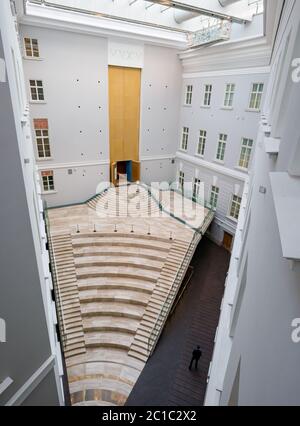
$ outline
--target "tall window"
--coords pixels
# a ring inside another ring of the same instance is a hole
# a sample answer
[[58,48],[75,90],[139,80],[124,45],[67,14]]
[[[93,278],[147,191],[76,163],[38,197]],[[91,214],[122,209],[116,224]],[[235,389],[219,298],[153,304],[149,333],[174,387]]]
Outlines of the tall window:
[[181,148],[181,149],[186,151],[188,146],[189,129],[188,127],[183,127],[182,139]]
[[188,85],[187,84],[186,89],[185,104],[187,105],[191,105],[192,103],[192,97],[193,87],[192,85]]
[[38,58],[39,56],[39,51],[38,40],[25,37],[24,40],[25,51],[26,57]]
[[234,219],[238,220],[240,210],[241,202],[242,201],[241,197],[234,195],[233,195],[231,204],[230,213],[230,217],[234,218]]
[[216,186],[212,186],[211,189],[210,204],[214,210],[215,208],[216,210],[217,206],[219,193],[219,188]]
[[239,167],[243,168],[248,169],[250,161],[253,144],[253,140],[252,139],[248,139],[244,138],[242,140],[241,155],[240,153]]
[[34,119],[34,125],[36,140],[38,156],[39,159],[48,158],[52,157],[51,156],[49,138],[48,124],[48,120],[46,119]]
[[180,192],[184,192],[184,172],[180,171],[179,172],[179,189],[182,191]]
[[206,106],[210,106],[211,104],[212,89],[212,85],[205,85],[204,101],[203,105]]
[[204,156],[205,150],[206,140],[207,136],[207,132],[204,130],[200,130],[199,137],[198,147],[197,152],[198,155]]
[[53,171],[49,170],[51,171],[42,171],[42,177],[43,189],[46,193],[48,191],[52,191],[55,189],[54,184],[54,182]]
[[199,199],[200,187],[201,182],[200,179],[196,178],[194,179],[193,192],[193,201],[197,201]]
[[252,86],[252,90],[250,98],[250,103],[249,108],[253,110],[259,110],[261,105],[262,96],[264,87],[264,84],[262,83],[254,83]]
[[225,134],[220,134],[219,136],[218,147],[217,152],[216,159],[220,161],[224,161],[225,155],[226,145],[227,139],[227,135]]
[[228,84],[226,85],[225,94],[224,103],[224,107],[232,107],[233,105],[233,101],[235,89],[235,84]]
[[42,101],[44,100],[44,96],[43,83],[41,80],[30,80],[30,86],[31,100],[34,101]]

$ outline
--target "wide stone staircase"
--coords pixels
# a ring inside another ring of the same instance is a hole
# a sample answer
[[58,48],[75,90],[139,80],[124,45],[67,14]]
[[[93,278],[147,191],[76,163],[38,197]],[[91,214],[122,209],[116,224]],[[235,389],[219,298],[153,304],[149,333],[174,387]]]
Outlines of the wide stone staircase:
[[100,215],[106,217],[154,217],[162,216],[159,205],[149,194],[148,191],[144,187],[132,184],[133,185],[126,185],[108,189],[95,197],[86,204]]
[[103,405],[123,405],[148,358],[147,340],[176,274],[185,251],[187,242],[154,236],[126,233],[92,232],[90,233],[79,233],[71,235],[74,264],[76,275],[86,354],[73,357],[67,363],[72,403],[78,405],[98,404]]

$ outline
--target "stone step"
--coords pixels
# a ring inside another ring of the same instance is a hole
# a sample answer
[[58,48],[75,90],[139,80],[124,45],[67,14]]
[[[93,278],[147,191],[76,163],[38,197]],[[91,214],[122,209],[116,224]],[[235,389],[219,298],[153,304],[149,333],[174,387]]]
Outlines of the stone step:
[[82,305],[81,309],[81,313],[83,317],[92,316],[104,316],[125,317],[140,320],[144,312],[144,308],[140,306],[135,305],[131,305],[123,303],[109,303],[104,302],[100,303],[89,303]]
[[108,290],[87,290],[80,292],[80,303],[103,302],[108,302],[127,303],[135,305],[147,306],[149,297],[145,294],[132,291]]

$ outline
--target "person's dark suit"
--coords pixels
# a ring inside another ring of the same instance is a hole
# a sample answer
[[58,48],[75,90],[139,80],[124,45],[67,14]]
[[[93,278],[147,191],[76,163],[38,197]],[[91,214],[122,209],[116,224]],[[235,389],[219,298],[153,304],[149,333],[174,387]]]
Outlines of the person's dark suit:
[[201,352],[200,346],[196,346],[198,347],[193,351],[192,356],[192,358],[189,366],[189,370],[193,369],[192,368],[193,363],[195,360],[195,368],[197,371],[198,367],[198,363],[202,355],[202,350]]

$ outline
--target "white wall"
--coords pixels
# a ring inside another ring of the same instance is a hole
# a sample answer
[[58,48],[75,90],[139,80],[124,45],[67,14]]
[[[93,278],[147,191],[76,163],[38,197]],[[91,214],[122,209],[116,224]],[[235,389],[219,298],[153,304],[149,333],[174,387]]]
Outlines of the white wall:
[[[277,188],[271,186],[270,173],[286,173],[287,179],[290,165],[300,141],[300,127],[298,121],[300,102],[300,83],[292,82],[292,59],[300,57],[300,2],[290,0],[285,2],[277,39],[274,48],[270,80],[263,112],[267,114],[267,122],[271,127],[271,137],[280,137],[281,143],[278,155],[270,157],[265,150],[265,126],[260,126],[252,181],[247,197],[248,203],[243,220],[239,227],[244,230],[236,241],[234,249],[238,262],[233,260],[230,266],[217,339],[212,363],[205,404],[215,404],[228,405],[239,363],[240,369],[237,397],[236,403],[240,405],[300,405],[300,374],[299,370],[300,344],[292,341],[292,321],[300,315],[300,259],[293,262],[284,257],[282,242],[286,239],[275,209]],[[286,211],[286,220],[290,229],[298,229],[297,214],[293,223],[288,217],[290,212]],[[292,197],[288,183],[286,187],[287,199],[296,206],[299,199]],[[291,232],[287,242],[297,248],[298,242],[295,238],[295,233]],[[293,183],[300,188],[299,176],[293,178]],[[232,318],[236,326],[231,330]],[[278,125],[278,117],[283,117]]]
[[[1,274],[0,314],[6,322],[7,332],[7,342],[1,343],[0,366],[1,383],[8,376],[14,381],[0,396],[0,405],[20,405],[30,398],[33,405],[42,405],[50,401],[55,406],[63,403],[61,380],[61,355],[55,328],[56,320],[54,304],[51,293],[51,278],[49,270],[41,199],[38,195],[39,190],[28,117],[28,108],[25,90],[21,56],[16,31],[15,20],[12,16],[9,0],[0,3],[0,58],[5,60],[5,79],[0,79],[0,116],[1,138],[0,148],[1,206],[0,214],[1,238],[0,274]],[[52,383],[51,388],[40,387],[43,380]]]
[[[23,59],[27,83],[30,78],[43,80],[45,89],[45,104],[30,104],[31,118],[48,118],[49,126],[50,145],[53,159],[38,161],[40,169],[54,170],[55,192],[44,196],[49,206],[67,204],[84,201],[93,195],[99,182],[109,180],[108,87],[108,39],[94,36],[27,26],[21,26],[22,36],[37,38],[39,42],[41,60]],[[171,159],[175,156],[177,143],[181,77],[181,65],[175,50],[161,47],[144,45],[144,63],[142,71],[141,94],[140,159],[142,163],[141,172],[141,179],[149,183],[158,179],[171,180],[175,174]],[[68,168],[73,170],[72,176],[68,174]],[[157,63],[160,67],[158,73]]]
[[[248,138],[254,141],[252,152],[251,164],[255,148],[260,112],[253,112],[248,110],[252,83],[258,82],[266,84],[268,80],[267,67],[263,74],[261,69],[251,68],[247,70],[215,70],[208,72],[193,73],[187,78],[185,74],[182,82],[181,111],[178,147],[179,151],[177,155],[178,159],[182,164],[182,170],[185,174],[185,181],[192,181],[197,173],[200,180],[205,183],[205,193],[206,201],[210,200],[211,185],[219,186],[220,191],[216,214],[217,226],[230,233],[235,233],[236,222],[228,217],[233,194],[242,196],[244,183],[248,173],[239,167],[242,138]],[[220,132],[228,135],[224,163],[215,160]],[[235,84],[235,91],[232,109],[224,109],[225,86],[230,83]],[[197,150],[200,130],[206,130],[207,138],[204,156],[200,158],[197,154]],[[203,108],[204,88],[207,83],[213,85],[211,104],[209,108]],[[183,127],[189,127],[189,138],[187,151],[181,154],[181,139]],[[192,105],[185,105],[186,85],[193,85]],[[223,238],[223,234],[219,229],[213,228],[213,237],[220,242]]]

